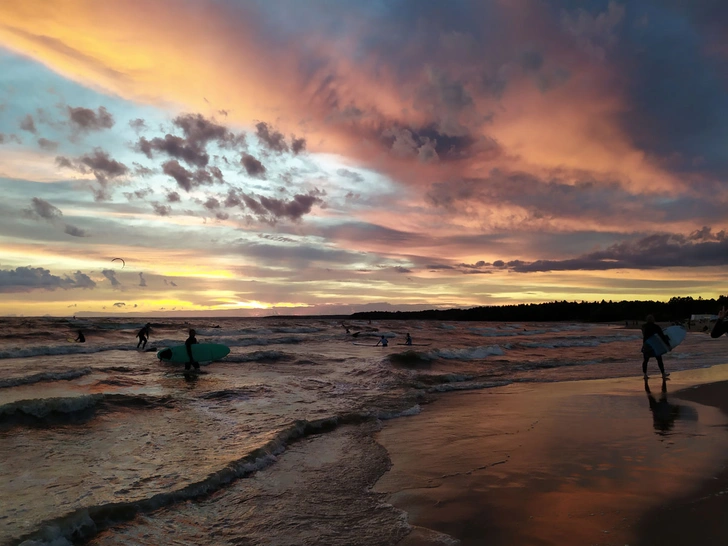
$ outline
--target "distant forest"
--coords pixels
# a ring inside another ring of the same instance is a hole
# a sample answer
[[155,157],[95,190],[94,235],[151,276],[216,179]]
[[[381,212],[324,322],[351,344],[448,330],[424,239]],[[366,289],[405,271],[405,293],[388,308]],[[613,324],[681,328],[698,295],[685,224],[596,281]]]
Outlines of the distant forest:
[[386,319],[395,320],[489,321],[564,321],[605,322],[644,321],[646,316],[652,314],[657,322],[685,322],[694,314],[708,314],[715,315],[724,306],[728,306],[728,296],[723,295],[715,299],[707,299],[687,297],[674,297],[667,302],[653,301],[626,301],[576,302],[558,301],[545,303],[474,307],[469,309],[459,309],[394,312],[382,311],[357,312],[349,316],[353,319],[374,320]]

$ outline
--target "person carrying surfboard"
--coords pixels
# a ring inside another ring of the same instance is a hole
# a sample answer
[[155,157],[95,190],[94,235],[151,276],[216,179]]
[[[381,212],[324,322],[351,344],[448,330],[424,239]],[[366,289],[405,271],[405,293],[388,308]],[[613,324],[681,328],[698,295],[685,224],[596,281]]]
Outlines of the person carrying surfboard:
[[194,360],[192,352],[192,345],[197,344],[196,333],[194,329],[189,329],[189,336],[185,342],[185,346],[187,353],[189,357],[189,361],[185,363],[185,370],[190,370],[192,365],[196,371],[200,369],[199,363]]
[[643,376],[647,379],[647,365],[650,358],[654,356],[656,359],[663,378],[667,378],[670,374],[665,372],[662,357],[661,355],[656,355],[654,351],[647,341],[650,337],[656,334],[659,336],[669,349],[671,348],[670,341],[668,337],[664,333],[662,329],[655,321],[652,315],[646,316],[646,322],[642,327],[643,339],[642,352],[644,357],[642,365]]

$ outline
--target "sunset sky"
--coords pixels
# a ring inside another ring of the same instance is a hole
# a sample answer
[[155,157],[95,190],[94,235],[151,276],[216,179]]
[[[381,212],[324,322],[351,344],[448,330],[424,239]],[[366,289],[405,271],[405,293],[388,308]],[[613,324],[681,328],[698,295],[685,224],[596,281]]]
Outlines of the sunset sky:
[[668,299],[674,296],[715,297],[728,292],[728,5],[725,0],[445,0],[2,0],[0,12],[0,315],[232,313],[242,315],[351,313],[356,311],[463,307],[560,300]]

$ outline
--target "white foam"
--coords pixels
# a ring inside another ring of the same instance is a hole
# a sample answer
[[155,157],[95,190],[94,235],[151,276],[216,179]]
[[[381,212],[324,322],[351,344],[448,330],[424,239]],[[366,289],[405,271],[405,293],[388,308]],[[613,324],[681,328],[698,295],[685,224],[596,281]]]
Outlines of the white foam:
[[427,353],[437,358],[464,360],[479,360],[491,356],[503,355],[504,353],[500,346],[496,345],[491,346],[471,347],[459,349],[440,349]]

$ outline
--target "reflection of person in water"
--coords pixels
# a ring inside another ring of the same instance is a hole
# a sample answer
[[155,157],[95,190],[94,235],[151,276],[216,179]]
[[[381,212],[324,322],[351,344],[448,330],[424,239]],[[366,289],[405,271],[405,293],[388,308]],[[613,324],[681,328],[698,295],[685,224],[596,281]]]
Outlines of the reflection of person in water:
[[653,426],[657,434],[662,435],[666,435],[673,428],[675,420],[677,419],[680,411],[680,406],[668,403],[667,396],[666,380],[663,377],[661,391],[659,400],[655,399],[650,390],[648,380],[644,379],[644,385],[648,398],[650,409],[653,415]]

